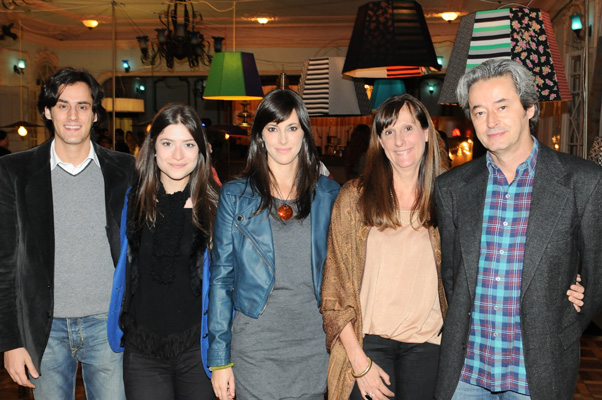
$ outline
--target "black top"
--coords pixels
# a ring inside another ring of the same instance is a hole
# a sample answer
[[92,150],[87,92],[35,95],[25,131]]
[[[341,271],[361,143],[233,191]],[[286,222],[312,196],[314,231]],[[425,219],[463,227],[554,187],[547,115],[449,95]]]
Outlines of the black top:
[[192,209],[183,208],[183,201],[172,201],[172,195],[160,196],[156,227],[150,228],[146,224],[142,231],[137,269],[137,279],[136,288],[132,296],[129,312],[125,317],[126,335],[126,343],[132,345],[145,354],[163,359],[170,359],[200,343],[200,326],[202,314],[202,297],[192,291],[191,284],[190,263],[193,232],[192,223]]

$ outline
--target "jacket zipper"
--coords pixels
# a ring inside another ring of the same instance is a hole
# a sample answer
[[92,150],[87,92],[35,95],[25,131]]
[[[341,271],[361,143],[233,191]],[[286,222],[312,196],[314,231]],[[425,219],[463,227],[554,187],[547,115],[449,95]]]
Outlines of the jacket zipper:
[[[266,265],[273,275],[275,280],[275,273],[274,271],[266,260],[263,255],[255,245],[254,243],[248,235],[237,225],[236,225],[238,230],[248,239],[256,251],[260,256]],[[266,308],[272,293],[275,285],[273,284],[265,304],[264,305],[260,314],[263,314]]]

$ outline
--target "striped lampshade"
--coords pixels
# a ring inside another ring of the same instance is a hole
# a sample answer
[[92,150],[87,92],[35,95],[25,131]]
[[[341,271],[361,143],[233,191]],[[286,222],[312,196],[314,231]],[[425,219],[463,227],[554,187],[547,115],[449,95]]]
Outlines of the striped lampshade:
[[364,85],[363,80],[355,79],[343,75],[341,71],[345,59],[340,57],[309,58],[305,63],[298,90],[306,106],[310,116],[343,115],[366,115],[371,113],[370,104]]
[[442,69],[439,65],[431,38],[421,5],[414,1],[389,0],[372,2],[359,7],[356,18],[343,69],[344,74],[359,78],[375,78],[379,79],[388,78],[400,79],[405,77],[420,76],[432,71]]
[[443,104],[457,103],[455,91],[460,77],[468,70],[491,58],[505,58],[514,60],[524,65],[534,75],[540,101],[562,101],[571,100],[571,95],[552,26],[548,13],[538,9],[518,8],[508,8],[495,10],[476,12],[463,17],[456,38],[447,69],[439,100]]

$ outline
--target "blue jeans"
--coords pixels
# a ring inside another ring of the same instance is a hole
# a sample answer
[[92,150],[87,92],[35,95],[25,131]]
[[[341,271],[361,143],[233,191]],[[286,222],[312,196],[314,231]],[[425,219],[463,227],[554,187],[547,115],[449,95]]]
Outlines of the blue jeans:
[[125,400],[125,395],[122,372],[122,354],[113,352],[109,346],[107,336],[107,313],[79,318],[53,318],[49,339],[42,358],[39,372],[40,377],[31,381],[36,387],[33,391],[35,400],[66,400],[74,398],[76,374],[79,361],[82,365],[82,375],[87,400]]
[[528,400],[532,398],[527,395],[517,393],[512,391],[496,392],[492,392],[484,388],[461,381],[460,380],[452,399],[453,400],[463,400],[467,399],[476,400]]

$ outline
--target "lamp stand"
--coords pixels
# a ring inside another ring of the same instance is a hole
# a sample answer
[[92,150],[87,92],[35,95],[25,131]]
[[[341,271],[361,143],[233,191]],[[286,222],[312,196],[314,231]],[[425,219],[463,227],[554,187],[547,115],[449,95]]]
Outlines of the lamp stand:
[[245,100],[241,102],[243,109],[241,112],[237,114],[238,117],[242,119],[242,121],[237,125],[245,129],[250,129],[251,125],[248,120],[249,119],[253,117],[253,113],[247,110],[248,105],[251,104],[247,101]]

